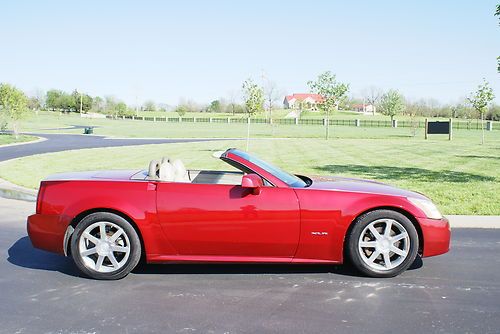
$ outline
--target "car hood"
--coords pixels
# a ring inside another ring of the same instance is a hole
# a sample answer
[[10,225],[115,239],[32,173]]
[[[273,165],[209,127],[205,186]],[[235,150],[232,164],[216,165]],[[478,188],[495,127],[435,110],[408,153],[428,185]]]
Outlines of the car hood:
[[320,176],[311,178],[313,182],[307,189],[331,190],[338,191],[357,192],[396,196],[427,199],[427,197],[419,193],[402,189],[386,184],[374,181],[354,178],[336,177],[335,176],[329,177]]

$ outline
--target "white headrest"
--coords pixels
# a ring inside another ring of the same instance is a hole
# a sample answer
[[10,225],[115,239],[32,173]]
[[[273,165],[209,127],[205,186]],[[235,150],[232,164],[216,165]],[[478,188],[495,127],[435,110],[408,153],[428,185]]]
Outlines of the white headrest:
[[186,169],[184,165],[181,160],[177,159],[172,162],[172,166],[173,166],[175,172],[174,181],[179,182],[190,182],[188,174]]
[[156,160],[152,160],[149,165],[148,172],[148,176],[151,178],[158,178],[159,176],[160,162]]
[[159,171],[159,179],[162,181],[174,181],[175,177],[175,168],[170,163],[166,162],[162,163],[161,163]]

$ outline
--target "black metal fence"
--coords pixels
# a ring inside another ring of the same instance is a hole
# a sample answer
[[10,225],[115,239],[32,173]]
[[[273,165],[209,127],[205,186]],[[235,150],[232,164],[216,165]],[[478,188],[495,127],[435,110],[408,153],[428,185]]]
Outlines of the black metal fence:
[[[246,124],[249,120],[248,118],[222,117],[162,117],[140,116],[118,116],[106,115],[108,119],[149,121],[156,122],[179,123],[207,123]],[[322,126],[326,126],[327,120],[320,118],[282,118],[278,119],[260,118],[250,118],[251,124],[266,124],[289,125]],[[392,127],[392,122],[388,120],[342,119],[330,119],[329,124],[333,126],[368,127]],[[452,120],[453,129],[476,130],[480,130],[482,123],[478,120]],[[425,120],[412,121],[410,120],[397,121],[397,127],[406,128],[425,128]],[[492,122],[492,130],[500,130],[500,122]],[[487,121],[484,122],[485,129],[487,129]]]

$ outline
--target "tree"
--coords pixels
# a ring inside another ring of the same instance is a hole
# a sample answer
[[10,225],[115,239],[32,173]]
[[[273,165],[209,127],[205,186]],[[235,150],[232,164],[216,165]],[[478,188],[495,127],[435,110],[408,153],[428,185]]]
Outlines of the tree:
[[349,85],[344,83],[336,82],[336,75],[331,73],[330,71],[326,71],[318,76],[317,81],[309,81],[308,84],[312,92],[318,94],[322,97],[322,101],[318,103],[318,108],[326,113],[326,129],[325,138],[328,139],[329,137],[329,118],[330,112],[338,108],[339,103],[345,96],[349,89]]
[[221,104],[219,100],[215,100],[211,102],[207,109],[208,112],[215,113],[220,113],[221,111]]
[[275,103],[279,100],[281,95],[282,95],[278,89],[276,83],[272,81],[268,80],[264,86],[264,92],[266,105],[269,112],[269,118],[272,119],[272,113]]
[[262,88],[253,82],[252,79],[247,79],[242,85],[244,100],[245,108],[248,116],[247,125],[247,135],[246,150],[248,151],[249,146],[250,130],[250,120],[251,116],[255,114],[263,111],[264,99],[264,94]]
[[371,104],[373,107],[373,114],[374,116],[376,110],[375,108],[377,105],[380,99],[383,94],[381,90],[378,88],[374,86],[370,86],[369,88],[364,90],[363,94],[367,104]]
[[105,113],[112,114],[113,114],[115,109],[116,109],[116,105],[117,103],[114,97],[112,96],[106,96],[105,99],[104,105],[104,109]]
[[263,111],[264,99],[264,94],[262,89],[250,79],[247,79],[243,84],[242,89],[243,87],[244,100],[245,108],[249,118],[250,117],[255,114]]
[[118,102],[115,106],[115,114],[118,116],[125,116],[129,114],[127,105],[123,102]]
[[30,110],[37,111],[41,108],[41,104],[39,100],[36,96],[32,96],[28,98],[28,100],[27,105]]
[[391,123],[393,122],[394,116],[403,113],[405,110],[405,101],[403,96],[396,90],[391,89],[387,93],[383,95],[381,99],[380,104],[381,113],[391,117]]
[[28,100],[26,96],[22,91],[11,85],[4,83],[0,84],[0,112],[6,116],[3,116],[13,122],[13,130],[16,138],[20,137],[19,136],[19,128],[18,121],[26,115],[28,111]]
[[[496,11],[494,15],[499,17],[499,26],[500,24],[500,4],[498,4],[496,8]],[[499,72],[500,74],[500,56],[498,57],[497,58],[497,72]]]
[[488,105],[493,101],[494,97],[493,91],[488,82],[483,78],[483,84],[479,85],[476,91],[473,93],[467,99],[473,108],[480,114],[482,127],[482,137],[481,144],[484,144],[484,116],[488,109]]
[[179,104],[174,110],[174,112],[178,113],[179,116],[182,117],[186,114],[189,110],[187,106],[183,104]]
[[236,110],[236,105],[237,93],[234,91],[230,91],[229,94],[229,102],[231,109],[231,111],[234,117]]
[[59,90],[48,90],[46,94],[46,108],[53,111],[61,109],[60,108],[61,97],[65,93]]
[[500,105],[494,104],[489,108],[489,110],[486,116],[486,119],[494,121],[500,121]]
[[97,96],[93,98],[92,104],[91,111],[97,113],[104,113],[105,109],[105,101],[99,96]]
[[77,112],[86,113],[92,108],[92,97],[86,94],[81,93],[79,92],[75,89],[71,95],[71,111]]
[[149,100],[144,103],[143,108],[144,111],[156,111],[156,106],[154,102],[155,101]]
[[45,107],[45,94],[42,90],[38,89],[37,89],[33,95],[29,97],[28,104],[29,109],[33,110],[36,114],[37,116],[39,111]]

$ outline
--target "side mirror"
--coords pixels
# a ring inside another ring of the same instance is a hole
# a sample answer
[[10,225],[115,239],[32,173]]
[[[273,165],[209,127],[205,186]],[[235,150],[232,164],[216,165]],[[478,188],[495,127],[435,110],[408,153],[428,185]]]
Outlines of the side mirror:
[[261,189],[263,186],[263,182],[261,177],[256,174],[247,174],[242,177],[242,181],[241,184],[242,188],[246,188],[251,189],[253,194],[256,195],[260,194]]

